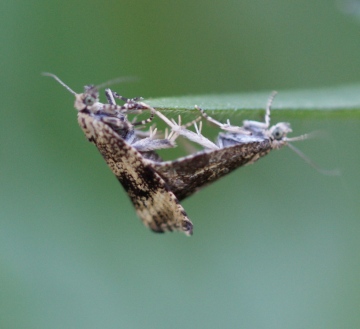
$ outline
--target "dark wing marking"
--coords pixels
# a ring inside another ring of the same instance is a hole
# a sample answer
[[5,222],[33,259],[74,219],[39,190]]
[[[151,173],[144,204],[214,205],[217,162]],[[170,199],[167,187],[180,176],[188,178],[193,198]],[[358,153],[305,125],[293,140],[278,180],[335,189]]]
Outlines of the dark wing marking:
[[172,191],[180,201],[192,194],[209,183],[213,182],[231,172],[237,168],[254,162],[269,153],[272,149],[271,142],[267,139],[260,142],[253,142],[235,145],[216,150],[205,150],[176,160],[159,163],[155,163],[153,167],[157,173],[161,176]]
[[175,195],[168,187],[163,179],[156,173],[152,167],[154,162],[143,158],[140,153],[123,139],[107,125],[85,113],[78,112],[78,121],[88,139],[95,144],[110,168],[116,176],[128,194],[135,208],[138,215],[146,226],[156,232],[175,231],[181,231],[188,235],[192,234],[193,226],[184,209],[179,203]]

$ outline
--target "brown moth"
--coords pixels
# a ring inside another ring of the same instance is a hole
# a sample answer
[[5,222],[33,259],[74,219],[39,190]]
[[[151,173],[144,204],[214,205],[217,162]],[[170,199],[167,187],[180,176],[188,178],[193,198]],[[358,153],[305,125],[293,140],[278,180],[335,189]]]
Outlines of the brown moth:
[[145,225],[155,232],[180,231],[190,236],[193,231],[193,226],[185,211],[174,194],[163,179],[153,167],[154,162],[152,159],[160,160],[154,150],[173,147],[176,135],[172,134],[161,140],[155,138],[155,133],[150,133],[150,137],[138,138],[134,125],[148,123],[151,119],[135,123],[130,123],[127,118],[127,113],[134,111],[140,111],[146,107],[140,102],[130,99],[122,106],[116,105],[113,97],[119,96],[108,90],[106,94],[110,104],[99,103],[99,94],[97,88],[93,86],[86,86],[84,93],[77,94],[54,75],[49,73],[43,75],[51,76],[72,93],[75,97],[75,108],[78,112],[78,122],[88,140],[95,145],[116,177],[122,185],[129,196],[138,215]]

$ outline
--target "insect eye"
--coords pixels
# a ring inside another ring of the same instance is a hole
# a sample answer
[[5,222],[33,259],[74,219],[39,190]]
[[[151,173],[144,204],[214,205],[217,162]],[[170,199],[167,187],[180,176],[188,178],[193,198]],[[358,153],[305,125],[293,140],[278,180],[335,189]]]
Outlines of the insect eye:
[[84,100],[84,104],[87,106],[90,106],[94,104],[95,102],[95,98],[93,96],[89,95],[87,95]]
[[274,138],[274,139],[279,140],[281,140],[282,139],[284,135],[284,131],[282,129],[278,128],[276,128],[273,132],[273,134],[272,134]]

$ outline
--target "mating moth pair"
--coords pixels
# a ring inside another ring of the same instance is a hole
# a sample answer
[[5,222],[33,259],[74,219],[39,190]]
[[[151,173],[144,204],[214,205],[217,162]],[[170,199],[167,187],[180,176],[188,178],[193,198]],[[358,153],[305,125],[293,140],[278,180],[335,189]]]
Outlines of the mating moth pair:
[[[244,121],[242,127],[232,126],[229,121],[223,124],[208,116],[201,108],[197,107],[202,117],[216,125],[223,130],[218,136],[215,144],[201,134],[201,121],[199,125],[194,121],[195,132],[188,129],[189,125],[183,125],[167,118],[160,112],[138,99],[127,99],[108,89],[104,91],[109,104],[100,103],[98,88],[94,86],[86,86],[83,94],[77,94],[53,74],[43,73],[54,78],[75,96],[75,107],[78,112],[78,122],[88,140],[96,146],[112,171],[127,192],[138,215],[146,226],[156,232],[181,231],[188,235],[193,234],[193,225],[179,201],[189,196],[204,186],[218,179],[239,167],[252,163],[269,153],[272,149],[277,149],[293,141],[305,139],[307,135],[288,139],[287,134],[291,132],[290,124],[282,122],[270,127],[270,109],[275,93],[272,94],[266,107],[265,122]],[[175,147],[175,140],[180,135],[202,146],[204,149],[193,154],[171,161],[162,161],[156,150]],[[164,121],[172,130],[162,139],[157,137],[156,129],[145,134],[135,126],[149,124],[155,115]],[[138,113],[146,110],[149,112],[149,119],[137,122],[130,122],[126,115],[130,113]],[[116,105],[116,99],[123,100],[123,105]]]

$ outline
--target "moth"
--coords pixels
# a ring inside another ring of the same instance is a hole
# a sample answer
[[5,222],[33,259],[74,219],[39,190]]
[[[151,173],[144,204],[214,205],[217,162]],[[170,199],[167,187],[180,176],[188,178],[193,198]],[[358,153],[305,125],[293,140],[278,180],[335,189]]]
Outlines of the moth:
[[[84,93],[77,94],[53,74],[45,73],[44,75],[51,76],[72,93],[75,97],[75,108],[78,112],[78,122],[88,140],[95,145],[129,196],[138,215],[145,225],[155,232],[180,231],[192,236],[193,226],[184,209],[179,202],[206,185],[211,183],[243,165],[251,164],[271,151],[286,145],[291,141],[307,139],[308,135],[304,135],[290,139],[286,135],[292,131],[289,123],[278,123],[270,128],[270,112],[274,94],[270,98],[266,107],[265,122],[244,121],[242,126],[232,126],[229,121],[223,124],[210,117],[200,108],[196,107],[204,118],[221,128],[224,132],[219,133],[216,143],[212,142],[201,134],[201,121],[199,126],[194,122],[195,132],[188,130],[189,124],[183,125],[170,120],[161,113],[138,99],[127,99],[108,89],[104,92],[109,104],[104,104],[99,101],[98,87],[92,86],[85,86]],[[188,156],[171,161],[162,161],[155,150],[175,147],[175,139],[180,135],[201,145],[205,149]],[[134,127],[151,122],[155,114],[170,126],[172,132],[163,139],[156,138],[156,131],[151,131],[146,137]],[[144,110],[150,110],[150,116],[147,120],[131,123],[127,117],[128,113],[140,112]],[[122,106],[116,104],[115,99],[120,99],[125,102]]]
[[[177,159],[173,161],[157,162],[152,165],[155,170],[162,178],[180,201],[191,195],[203,187],[217,180],[242,166],[251,164],[268,154],[271,150],[278,149],[286,145],[294,148],[289,142],[307,139],[310,136],[307,134],[290,138],[286,135],[292,131],[290,124],[283,122],[270,126],[270,119],[271,105],[277,92],[273,92],[270,97],[267,104],[264,122],[251,121],[247,120],[243,121],[243,126],[232,126],[229,121],[225,125],[207,115],[204,110],[196,106],[195,107],[205,119],[221,128],[225,132],[220,132],[215,143],[210,141],[201,134],[201,125],[200,129],[194,123],[196,133],[183,128],[175,122],[168,119],[160,112],[153,109],[153,111],[175,131],[179,134],[203,146],[205,149],[194,154]],[[293,149],[299,153],[301,152],[297,149]]]
[[[124,188],[133,204],[138,215],[145,225],[155,232],[180,231],[188,235],[193,234],[193,225],[174,193],[165,181],[154,168],[155,161],[161,161],[155,150],[172,147],[177,134],[171,133],[163,139],[157,139],[153,130],[149,137],[141,138],[134,127],[152,121],[153,111],[150,118],[144,121],[133,123],[129,122],[127,114],[132,112],[141,111],[149,108],[143,103],[139,102],[135,99],[126,99],[107,88],[106,95],[109,104],[100,103],[98,88],[94,86],[86,86],[83,93],[77,94],[56,76],[46,72],[44,75],[52,77],[75,96],[75,108],[78,112],[78,122],[88,140],[95,145],[112,171]],[[123,106],[116,105],[115,97],[126,101]]]

